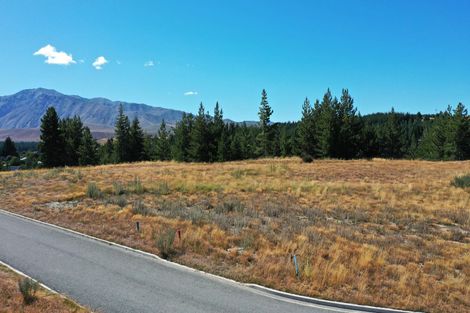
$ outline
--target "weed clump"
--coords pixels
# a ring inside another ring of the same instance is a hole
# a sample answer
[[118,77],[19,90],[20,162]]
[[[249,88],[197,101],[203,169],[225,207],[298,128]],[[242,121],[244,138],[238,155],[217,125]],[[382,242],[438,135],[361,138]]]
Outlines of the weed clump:
[[101,198],[102,196],[102,192],[96,184],[97,183],[91,182],[87,185],[86,195],[88,198],[95,199],[95,200]]
[[145,189],[139,177],[135,176],[134,179],[134,181],[129,185],[131,185],[130,188],[135,194],[141,194],[145,192]]
[[123,196],[119,196],[114,202],[114,204],[118,205],[121,209],[125,207],[127,205],[127,201],[125,197]]
[[114,182],[113,185],[113,191],[116,196],[119,196],[125,194],[126,191],[124,186],[120,183],[118,182]]
[[167,229],[167,230],[155,235],[155,242],[156,246],[160,252],[160,256],[164,259],[169,259],[173,256],[175,255],[176,251],[174,248],[174,243],[176,231],[173,229]]
[[170,188],[167,182],[160,182],[157,187],[155,193],[158,195],[168,195],[170,192]]
[[466,174],[468,175],[464,175],[455,177],[451,184],[452,184],[452,186],[460,188],[470,188],[470,174]]
[[302,158],[301,156],[303,162],[306,163],[311,163],[315,160],[314,159],[310,154],[302,154]]
[[138,201],[135,201],[132,207],[132,213],[135,214],[139,214],[145,216],[149,215],[152,212],[143,204],[145,203],[141,200],[136,200]]
[[19,289],[23,297],[23,301],[25,305],[28,305],[33,303],[37,299],[36,294],[37,291],[39,287],[39,283],[29,278],[24,278],[18,282]]

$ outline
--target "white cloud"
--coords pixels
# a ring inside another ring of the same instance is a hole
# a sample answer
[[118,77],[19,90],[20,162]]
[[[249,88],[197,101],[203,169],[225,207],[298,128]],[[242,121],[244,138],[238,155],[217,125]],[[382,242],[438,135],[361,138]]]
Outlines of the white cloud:
[[155,66],[155,65],[154,61],[150,60],[151,61],[148,61],[144,63],[144,67],[151,67]]
[[41,48],[32,55],[38,55],[46,57],[45,63],[49,64],[66,65],[73,64],[77,62],[73,59],[72,54],[68,54],[65,52],[61,51],[57,51],[57,49],[53,46],[49,44]]
[[189,92],[185,92],[184,95],[187,96],[193,96],[198,95],[198,92],[196,91],[187,91]]
[[107,61],[104,56],[100,56],[96,58],[96,59],[92,64],[93,67],[98,70],[101,70],[103,66],[104,65],[108,63],[108,59]]

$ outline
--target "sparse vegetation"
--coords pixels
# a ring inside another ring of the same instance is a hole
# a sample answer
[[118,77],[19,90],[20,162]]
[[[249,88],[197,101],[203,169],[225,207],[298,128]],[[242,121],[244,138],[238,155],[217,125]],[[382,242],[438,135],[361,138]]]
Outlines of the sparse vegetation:
[[134,201],[132,208],[132,213],[135,214],[139,214],[145,216],[150,214],[150,210],[146,207],[143,201],[139,199],[139,200]]
[[155,242],[156,246],[158,249],[162,258],[166,259],[170,259],[175,253],[174,244],[176,232],[174,229],[167,229],[167,230],[160,232],[162,233],[157,233],[155,236]]
[[470,174],[466,174],[468,175],[464,175],[456,177],[453,179],[452,184],[453,186],[461,188],[470,188]]
[[36,294],[38,290],[39,286],[39,284],[35,281],[29,278],[22,278],[18,283],[19,289],[23,297],[23,301],[26,305],[30,305],[31,304],[37,299]]
[[95,182],[91,182],[87,184],[86,195],[89,198],[93,199],[97,199],[101,198],[103,194],[102,193],[100,189]]
[[128,185],[130,185],[129,188],[130,191],[137,194],[141,194],[145,192],[145,189],[139,177],[135,176],[133,181]]
[[303,154],[302,157],[302,161],[305,163],[311,163],[315,160],[313,158],[310,154]]
[[28,278],[25,278],[11,271],[5,267],[0,265],[0,312],[5,313],[16,313],[20,312],[31,313],[57,312],[64,313],[85,313],[90,312],[84,308],[79,306],[70,300],[55,294],[52,294],[42,288],[36,283]]
[[113,182],[113,191],[116,196],[119,196],[125,194],[126,190],[124,186],[119,182]]
[[[343,301],[431,312],[465,312],[470,305],[468,297],[470,290],[470,195],[466,189],[456,188],[450,183],[454,178],[470,172],[470,162],[391,161],[380,159],[346,161],[319,160],[307,165],[299,158],[290,158],[211,164],[189,164],[170,162],[122,164],[57,171],[46,179],[47,169],[20,174],[0,173],[0,193],[3,208],[164,256],[174,261],[243,281],[254,281],[273,287],[307,295]],[[93,182],[98,186],[111,186],[97,198],[83,197],[83,185]],[[296,278],[291,257],[295,253],[301,274]],[[116,196],[114,182],[119,182],[126,190],[125,194]],[[181,230],[181,241],[174,235],[168,230]],[[135,230],[135,221],[140,221],[140,233]],[[81,180],[74,179],[77,170],[81,172]],[[74,205],[62,205],[72,200]]]

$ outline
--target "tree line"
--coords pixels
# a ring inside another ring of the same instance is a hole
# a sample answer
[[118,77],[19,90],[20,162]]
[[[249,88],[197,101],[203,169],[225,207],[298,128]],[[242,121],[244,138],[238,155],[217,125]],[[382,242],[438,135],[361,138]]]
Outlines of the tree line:
[[313,105],[307,97],[303,103],[301,121],[275,124],[271,120],[273,110],[269,104],[267,92],[263,89],[258,112],[259,122],[254,124],[227,122],[217,102],[211,115],[201,103],[197,114],[183,114],[182,119],[170,128],[163,120],[157,133],[153,135],[144,133],[136,116],[131,122],[121,105],[115,125],[115,136],[100,146],[93,138],[89,128],[83,125],[79,117],[59,119],[54,108],[50,106],[41,121],[41,138],[39,146],[43,165],[47,167],[102,164],[156,160],[174,160],[184,162],[219,162],[267,157],[301,156],[306,162],[321,158],[347,159],[381,157],[438,160],[461,160],[470,159],[470,119],[464,105],[459,103],[454,109],[450,107],[438,114],[429,115],[396,113],[393,108],[387,113],[378,113],[364,116],[360,115],[348,90],[344,88],[339,99],[327,90],[321,100],[314,100]]

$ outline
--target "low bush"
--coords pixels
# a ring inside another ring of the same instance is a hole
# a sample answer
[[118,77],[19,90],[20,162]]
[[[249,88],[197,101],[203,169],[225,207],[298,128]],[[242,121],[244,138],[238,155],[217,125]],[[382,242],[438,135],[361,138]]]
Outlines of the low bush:
[[115,198],[114,204],[118,205],[121,209],[125,207],[127,205],[127,201],[125,197],[126,196],[119,196],[116,200]]
[[120,183],[118,182],[114,182],[113,185],[113,193],[118,196],[125,194],[126,191],[124,186]]
[[453,178],[455,179],[452,181],[452,185],[455,187],[462,188],[470,188],[470,174],[466,174],[468,175],[464,175]]
[[169,259],[176,254],[176,250],[174,248],[174,243],[176,231],[173,229],[166,229],[168,230],[162,232],[155,235],[155,242],[156,246],[160,252],[160,256],[164,259]]
[[145,216],[150,215],[151,211],[151,210],[147,208],[142,200],[139,200],[135,201],[132,207],[132,213],[135,214],[139,214]]
[[303,162],[306,163],[311,163],[315,160],[314,159],[310,154],[302,154],[302,156],[301,157]]
[[21,280],[20,280],[18,284],[19,285],[19,289],[23,297],[23,303],[27,305],[31,304],[37,299],[36,294],[37,291],[39,287],[39,283],[29,278],[25,278]]
[[155,192],[158,195],[168,195],[170,192],[170,188],[167,182],[160,182],[157,186]]
[[98,186],[94,182],[90,182],[87,186],[86,195],[89,198],[94,199],[98,199],[102,197],[102,193]]
[[145,192],[145,189],[139,177],[135,176],[134,179],[134,180],[130,185],[130,190],[136,194],[141,194]]

